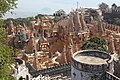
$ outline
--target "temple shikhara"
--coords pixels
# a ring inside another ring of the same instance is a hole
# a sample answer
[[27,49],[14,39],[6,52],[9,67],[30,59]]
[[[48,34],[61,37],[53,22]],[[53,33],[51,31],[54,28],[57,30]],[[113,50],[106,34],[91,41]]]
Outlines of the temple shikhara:
[[31,22],[31,26],[26,26],[26,24],[22,23],[24,24],[23,26],[19,25],[16,27],[14,27],[14,25],[12,21],[10,19],[7,29],[6,28],[7,35],[11,40],[10,39],[9,45],[11,45],[19,51],[18,58],[19,58],[25,61],[25,63],[30,63],[31,66],[37,71],[56,66],[56,65],[67,64],[71,62],[72,55],[76,52],[79,51],[84,42],[95,36],[101,37],[102,38],[106,40],[107,44],[106,46],[107,46],[108,53],[111,54],[120,55],[120,26],[110,24],[103,22],[101,15],[99,15],[99,19],[100,20],[96,21],[92,19],[89,22],[85,20],[85,13],[83,9],[77,9],[72,11],[62,19],[55,23],[56,22],[52,21],[50,22],[49,18],[46,16],[44,16],[40,18],[38,17],[36,20],[32,21]]

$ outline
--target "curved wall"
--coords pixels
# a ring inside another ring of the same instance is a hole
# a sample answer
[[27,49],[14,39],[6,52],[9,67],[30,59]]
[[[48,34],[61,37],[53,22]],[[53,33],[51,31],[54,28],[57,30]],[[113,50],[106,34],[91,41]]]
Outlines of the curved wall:
[[[83,51],[79,51],[75,53],[72,57],[71,68],[71,72],[72,80],[94,80],[92,79],[99,80],[99,79],[103,80],[104,79],[103,75],[104,76],[106,71],[111,71],[109,70],[112,66],[113,68],[113,61],[112,56],[111,56],[108,54],[104,52],[93,50],[87,50]],[[98,59],[101,59],[101,61],[98,61],[98,64],[96,60]],[[83,59],[84,60],[78,58],[86,57],[86,59],[83,58]]]

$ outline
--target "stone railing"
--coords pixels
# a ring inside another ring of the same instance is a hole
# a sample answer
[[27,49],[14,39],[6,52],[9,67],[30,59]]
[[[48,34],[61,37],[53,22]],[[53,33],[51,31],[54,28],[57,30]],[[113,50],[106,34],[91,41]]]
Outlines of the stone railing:
[[105,74],[106,78],[106,80],[120,80],[120,78],[119,78],[112,74],[108,72],[106,72],[106,76]]
[[42,76],[46,75],[50,75],[48,76],[60,74],[62,73],[66,75],[69,74],[70,74],[71,68],[71,63],[67,63],[69,64],[63,64],[57,65],[53,67],[48,68],[41,70],[37,71],[33,70],[30,69],[33,69],[32,66],[29,65],[29,68],[28,66],[30,74],[34,77],[36,77],[40,75],[44,75]]
[[[34,77],[38,77],[40,75],[44,75],[42,76],[49,75],[50,76],[62,74],[67,74],[68,76],[68,73],[70,77],[71,71],[71,63],[67,63],[69,64],[65,64],[57,65],[53,67],[47,68],[42,70],[36,71],[33,69],[32,71],[29,69],[30,74]],[[105,80],[120,80],[120,78],[119,78],[112,74],[108,72],[106,72],[104,76],[105,78]],[[31,66],[31,68],[32,68],[32,67]],[[30,73],[30,71],[31,71],[31,72]]]

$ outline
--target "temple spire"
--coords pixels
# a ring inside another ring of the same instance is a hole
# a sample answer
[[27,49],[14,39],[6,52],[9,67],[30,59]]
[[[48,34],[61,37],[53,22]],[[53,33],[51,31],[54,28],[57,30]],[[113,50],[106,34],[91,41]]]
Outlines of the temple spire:
[[29,41],[27,46],[26,47],[26,52],[31,53],[35,52],[36,50],[36,42],[35,42],[33,33],[31,33]]
[[68,32],[71,32],[69,33],[74,32],[73,26],[74,28],[73,17],[73,13],[71,12],[68,23]]
[[74,16],[74,21],[73,19],[75,27],[75,30],[78,34],[79,30],[83,29],[82,28],[82,25],[80,19],[80,17],[78,11],[75,11]]
[[79,2],[77,0],[77,10],[79,6]]
[[82,28],[82,30],[87,31],[88,29],[88,28],[84,19],[84,12],[82,8],[80,9],[81,13],[80,16],[80,20]]
[[67,47],[67,49],[68,47],[66,56],[67,60],[67,62],[68,64],[71,60],[71,58],[73,54],[73,47],[70,43]]
[[63,50],[62,54],[63,60],[62,58],[62,63],[67,63],[66,52],[66,46],[65,44]]
[[38,59],[37,51],[34,51],[34,57],[33,66],[37,71],[39,69],[38,64],[39,66]]
[[108,46],[109,50],[107,50],[111,53],[116,53],[114,42],[114,38],[111,34],[111,36],[109,36],[109,41],[108,39],[109,43]]
[[37,17],[36,23],[40,24],[39,23],[41,22],[39,17]]
[[13,25],[14,27],[12,20],[10,20],[8,26],[8,35],[10,35],[14,33],[14,30]]
[[105,33],[104,32],[102,21],[101,16],[99,14],[99,19],[97,27],[97,32],[99,36],[101,36]]

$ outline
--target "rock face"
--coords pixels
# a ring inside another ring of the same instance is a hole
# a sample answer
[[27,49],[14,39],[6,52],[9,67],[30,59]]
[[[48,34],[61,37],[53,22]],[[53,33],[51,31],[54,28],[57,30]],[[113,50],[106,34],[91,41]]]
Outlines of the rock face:
[[106,70],[107,71],[112,73],[114,72],[114,68],[113,64],[114,65],[112,56],[111,56],[107,53],[99,51],[89,50],[85,51],[79,51],[75,53],[74,54],[72,57],[71,71],[72,79],[73,80],[95,80],[93,79],[98,80],[104,80]]

